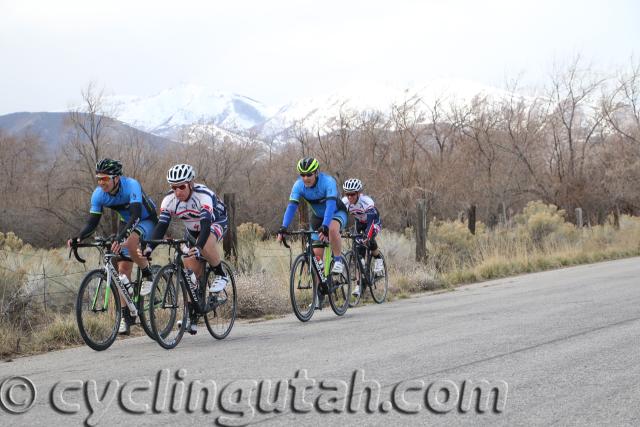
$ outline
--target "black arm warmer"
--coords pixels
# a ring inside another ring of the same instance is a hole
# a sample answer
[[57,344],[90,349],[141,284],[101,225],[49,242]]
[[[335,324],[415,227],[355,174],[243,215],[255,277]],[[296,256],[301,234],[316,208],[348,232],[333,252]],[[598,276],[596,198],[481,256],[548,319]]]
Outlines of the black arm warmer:
[[211,219],[200,219],[200,232],[196,244],[197,247],[202,250],[207,241],[210,234],[211,223]]
[[[167,231],[169,227],[169,222],[158,222],[154,228],[151,234],[151,236],[149,240],[158,240],[163,238]],[[156,244],[148,243],[148,247],[149,245],[153,250],[158,245]]]
[[90,213],[89,217],[84,227],[80,232],[79,239],[82,240],[90,236],[97,227],[101,217],[101,214]]
[[120,241],[129,236],[133,230],[137,225],[139,223],[142,211],[142,203],[131,203],[129,209],[130,216],[123,230],[120,231],[117,236],[116,239]]

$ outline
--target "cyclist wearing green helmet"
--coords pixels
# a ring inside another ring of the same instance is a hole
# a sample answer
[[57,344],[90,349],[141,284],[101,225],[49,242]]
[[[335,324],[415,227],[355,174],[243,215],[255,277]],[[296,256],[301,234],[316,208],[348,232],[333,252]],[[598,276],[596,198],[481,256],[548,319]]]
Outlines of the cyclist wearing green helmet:
[[[312,213],[311,226],[319,232],[312,235],[313,240],[329,241],[334,257],[334,264],[331,273],[340,274],[344,271],[344,261],[341,255],[341,241],[340,232],[347,223],[347,213],[346,208],[339,196],[336,180],[332,176],[318,171],[319,163],[317,159],[310,157],[298,160],[297,171],[300,176],[294,184],[289,198],[289,202],[277,238],[281,240],[288,227],[293,220],[298,204],[302,200],[308,204]],[[314,249],[315,256],[322,257],[323,247],[318,247]]]

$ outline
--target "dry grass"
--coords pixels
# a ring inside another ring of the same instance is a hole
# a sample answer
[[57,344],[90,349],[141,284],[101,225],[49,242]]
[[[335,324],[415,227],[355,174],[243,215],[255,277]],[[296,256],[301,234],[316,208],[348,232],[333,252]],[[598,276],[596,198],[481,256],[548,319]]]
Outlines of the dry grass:
[[[383,230],[377,239],[387,259],[389,278],[389,301],[407,298],[413,293],[449,288],[461,284],[562,267],[640,255],[640,218],[622,216],[619,231],[609,224],[579,229],[564,221],[564,213],[554,207],[535,202],[529,204],[522,214],[515,217],[512,224],[489,231],[480,223],[476,235],[471,235],[463,223],[452,221],[435,221],[430,224],[428,243],[429,256],[426,263],[415,263],[415,243],[409,230],[403,234]],[[0,235],[0,356],[38,352],[82,344],[72,310],[78,286],[86,270],[96,267],[99,263],[97,250],[85,250],[81,255],[88,259],[87,267],[67,258],[67,249],[41,250],[25,245],[13,234]],[[255,224],[239,226],[239,257],[237,277],[238,311],[239,318],[258,319],[276,318],[291,312],[288,287],[290,261],[302,250],[299,243],[293,242],[291,253],[274,240],[262,240],[263,230]],[[159,248],[154,254],[154,263],[165,264],[169,259],[165,249]],[[46,312],[42,303],[46,286],[48,294]],[[343,250],[349,249],[346,243]]]

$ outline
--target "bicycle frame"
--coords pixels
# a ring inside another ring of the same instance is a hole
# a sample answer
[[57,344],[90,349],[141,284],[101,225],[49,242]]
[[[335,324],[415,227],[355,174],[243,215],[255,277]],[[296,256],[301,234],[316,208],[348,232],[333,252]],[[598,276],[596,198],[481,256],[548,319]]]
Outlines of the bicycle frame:
[[[184,272],[185,268],[183,260],[184,255],[180,246],[189,242],[183,239],[178,240],[168,239],[164,239],[162,240],[154,240],[146,241],[149,243],[169,245],[170,249],[174,249],[175,253],[171,262],[177,271],[179,282],[183,283],[192,302],[197,310],[198,314],[205,314],[213,309],[215,306],[209,306],[204,299],[203,282],[197,283],[195,289],[193,289]],[[206,266],[203,271],[203,274],[208,274]]]
[[[137,307],[131,296],[122,282],[112,260],[119,255],[110,251],[111,238],[96,238],[96,243],[74,243],[71,248],[76,259],[82,263],[87,262],[79,256],[77,250],[80,247],[95,247],[99,249],[102,255],[103,261],[102,267],[106,274],[106,283],[109,284],[113,281],[119,290],[132,316],[137,316],[138,312]],[[111,289],[109,285],[105,290],[105,296],[104,307],[107,308]],[[92,310],[96,310],[97,298],[98,289],[92,301]],[[135,283],[139,282],[139,278],[137,278]],[[138,270],[138,276],[140,274]]]
[[[325,284],[329,278],[331,265],[330,265],[332,258],[332,252],[328,243],[323,243],[323,262],[324,264],[321,268],[319,259],[314,254],[312,242],[309,237],[315,231],[303,230],[288,232],[287,235],[307,235],[308,237],[303,252],[305,253],[305,257],[309,260],[309,265],[312,265],[315,272],[314,277],[318,279],[320,284]],[[290,245],[283,239],[283,244],[286,248],[291,249]]]
[[[365,236],[361,234],[356,234],[349,232],[341,234],[342,237],[352,240],[351,249],[356,259],[356,267],[360,273],[360,278],[365,286],[371,286],[370,274],[371,260],[372,257],[370,248],[357,240]],[[360,248],[364,248],[365,252],[364,258],[360,256]],[[365,259],[364,267],[359,259]]]

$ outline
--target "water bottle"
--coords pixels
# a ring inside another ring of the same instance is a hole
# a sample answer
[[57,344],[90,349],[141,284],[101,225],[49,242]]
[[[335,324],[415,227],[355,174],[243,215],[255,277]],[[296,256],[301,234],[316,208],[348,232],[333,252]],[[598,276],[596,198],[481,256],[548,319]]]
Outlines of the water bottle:
[[120,280],[125,287],[129,295],[133,295],[134,291],[133,285],[131,283],[128,278],[125,274],[120,274],[119,277]]

